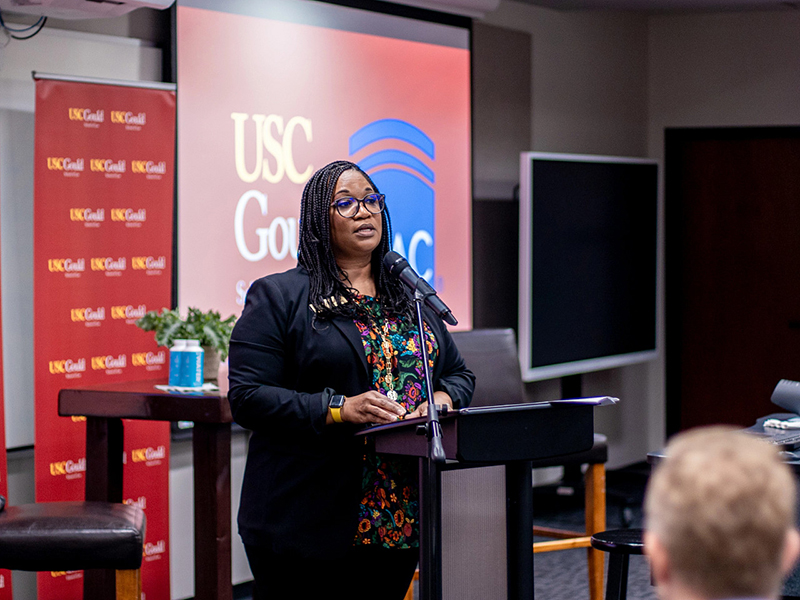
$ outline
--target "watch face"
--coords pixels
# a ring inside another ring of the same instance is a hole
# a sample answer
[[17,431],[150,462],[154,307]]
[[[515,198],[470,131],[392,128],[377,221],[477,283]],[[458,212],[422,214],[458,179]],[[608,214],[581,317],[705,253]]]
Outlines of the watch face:
[[343,405],[345,400],[345,396],[341,395],[333,395],[329,403],[329,407],[335,409],[340,409]]

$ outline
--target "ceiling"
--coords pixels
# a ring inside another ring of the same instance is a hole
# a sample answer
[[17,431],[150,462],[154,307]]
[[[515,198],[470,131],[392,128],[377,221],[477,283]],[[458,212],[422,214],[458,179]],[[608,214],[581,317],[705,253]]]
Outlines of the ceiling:
[[731,11],[770,10],[800,10],[800,0],[630,0],[516,0],[528,4],[563,10],[592,9],[608,9],[658,13],[665,12],[708,12]]

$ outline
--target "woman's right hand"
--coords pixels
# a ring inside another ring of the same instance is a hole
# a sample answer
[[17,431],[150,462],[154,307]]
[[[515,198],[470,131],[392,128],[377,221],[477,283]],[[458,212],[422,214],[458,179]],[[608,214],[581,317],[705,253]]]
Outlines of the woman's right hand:
[[346,398],[340,413],[342,421],[361,424],[372,423],[386,424],[394,422],[407,413],[400,404],[389,399],[377,391],[371,390],[358,395]]

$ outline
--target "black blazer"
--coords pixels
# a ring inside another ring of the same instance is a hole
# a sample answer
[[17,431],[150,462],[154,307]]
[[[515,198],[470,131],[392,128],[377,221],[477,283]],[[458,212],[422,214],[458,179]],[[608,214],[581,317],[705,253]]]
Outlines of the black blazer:
[[[361,337],[352,319],[340,317],[312,323],[308,274],[302,267],[254,281],[247,295],[245,308],[234,329],[230,345],[229,398],[235,422],[252,430],[238,518],[239,532],[245,544],[266,546],[276,553],[325,558],[351,547],[357,527],[357,508],[360,501],[363,440],[352,435],[357,427],[350,424],[325,424],[331,394],[354,396],[372,388],[372,374],[367,364]],[[469,405],[475,382],[442,321],[426,308],[424,318],[436,337],[440,350],[432,373],[435,390],[447,391],[457,408]]]

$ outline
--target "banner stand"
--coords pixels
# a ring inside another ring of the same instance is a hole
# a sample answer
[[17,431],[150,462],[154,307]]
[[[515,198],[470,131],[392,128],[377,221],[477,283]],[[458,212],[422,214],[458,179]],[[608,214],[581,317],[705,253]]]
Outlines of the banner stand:
[[[35,73],[36,91],[34,186],[34,309],[35,481],[37,502],[84,499],[86,417],[57,417],[57,393],[62,388],[168,377],[167,349],[156,347],[152,334],[139,329],[134,323],[148,311],[171,305],[176,101],[174,84],[111,81]],[[140,506],[148,518],[142,570],[144,600],[170,600],[169,543],[169,423],[130,421],[125,424],[123,497],[126,503]],[[39,573],[38,596],[39,600],[79,600],[82,596],[83,572]]]

